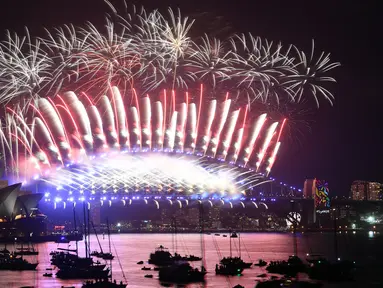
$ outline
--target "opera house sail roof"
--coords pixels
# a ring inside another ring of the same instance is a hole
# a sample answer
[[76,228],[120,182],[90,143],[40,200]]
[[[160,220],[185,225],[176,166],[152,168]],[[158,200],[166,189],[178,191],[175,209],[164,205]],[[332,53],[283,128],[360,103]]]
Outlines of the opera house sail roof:
[[21,183],[17,183],[0,189],[0,219],[3,219],[0,222],[5,221],[13,220],[16,215],[23,214],[29,216],[33,208],[36,208],[38,203],[41,199],[43,195],[41,194],[36,194],[26,193],[23,191],[21,191]]

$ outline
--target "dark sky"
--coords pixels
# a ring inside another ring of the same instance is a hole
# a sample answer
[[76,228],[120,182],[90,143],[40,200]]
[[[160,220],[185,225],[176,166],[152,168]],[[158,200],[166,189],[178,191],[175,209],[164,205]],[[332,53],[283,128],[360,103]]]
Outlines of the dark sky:
[[[339,1],[335,0],[309,1],[237,0],[233,1],[191,0],[187,1],[151,0],[133,2],[143,4],[148,9],[155,8],[180,7],[184,14],[199,15],[204,18],[201,22],[216,27],[227,27],[234,32],[248,32],[272,40],[279,40],[287,44],[294,44],[309,53],[311,45],[311,39],[315,38],[317,51],[323,50],[332,53],[332,60],[341,62],[342,66],[333,73],[339,83],[330,87],[337,99],[333,108],[323,101],[320,110],[315,110],[315,115],[308,116],[312,121],[312,132],[306,132],[299,145],[294,142],[287,142],[281,149],[279,160],[274,167],[273,174],[277,178],[302,187],[305,178],[315,177],[328,180],[333,195],[347,195],[352,180],[357,179],[379,181],[383,182],[382,164],[383,158],[381,138],[382,109],[383,99],[378,93],[378,82],[382,79],[380,71],[381,60],[378,56],[379,40],[382,36],[383,24],[379,17],[378,1],[358,0]],[[2,32],[6,29],[22,31],[24,25],[30,27],[33,34],[42,34],[42,25],[47,27],[68,23],[81,24],[88,20],[102,24],[107,9],[102,0],[69,0],[65,1],[53,0],[2,0],[0,8],[0,28]],[[202,35],[206,26],[198,26]],[[119,4],[120,0],[110,1]]]

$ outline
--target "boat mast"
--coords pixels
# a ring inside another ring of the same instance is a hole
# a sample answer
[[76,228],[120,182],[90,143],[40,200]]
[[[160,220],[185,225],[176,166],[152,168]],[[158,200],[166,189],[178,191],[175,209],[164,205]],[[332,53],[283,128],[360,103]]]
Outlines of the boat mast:
[[87,225],[88,229],[87,227],[88,235],[88,254],[90,258],[91,249],[90,246],[91,245],[90,236],[90,205],[88,202],[87,213]]
[[171,229],[172,233],[172,248],[174,255],[177,251],[175,241],[175,217],[172,215],[170,219],[170,223],[172,230]]
[[177,236],[177,226],[176,219],[177,218],[173,217],[174,233],[174,238],[175,248],[175,252],[176,254],[178,249]]
[[239,258],[241,258],[241,237],[240,239],[241,235],[240,237],[241,233],[238,233],[239,248]]
[[87,227],[86,222],[87,224],[86,218],[85,201],[83,204],[83,209],[84,225],[84,240],[85,246],[86,258],[88,258],[88,252],[87,235]]
[[201,201],[199,208],[200,208],[199,214],[200,230],[201,251],[202,262],[201,266],[201,270],[202,272],[202,268],[206,267],[204,252],[204,214],[203,205]]
[[100,248],[100,251],[103,255],[103,250],[101,244],[99,240],[98,235],[95,228],[93,221],[91,221],[91,224],[92,226],[97,240]]
[[[74,225],[74,233],[76,233],[77,229],[76,218],[75,205],[73,202],[73,209]],[[78,255],[78,241],[76,236],[76,242],[75,240],[76,246],[76,255]]]
[[121,263],[120,259],[118,255],[117,250],[114,243],[113,243],[115,254],[116,252],[115,256],[116,255],[119,265],[121,269],[122,274],[125,282],[127,283],[126,274],[125,276],[124,270]]
[[107,221],[107,229],[108,235],[109,247],[109,251],[111,254],[111,246],[110,233],[109,226],[108,217],[106,221]]
[[[112,254],[111,251],[111,243],[110,234],[109,223],[108,218],[106,219],[107,225],[108,238],[109,244],[109,250],[110,254]],[[112,258],[110,261],[110,269],[111,281],[113,280],[112,267]]]

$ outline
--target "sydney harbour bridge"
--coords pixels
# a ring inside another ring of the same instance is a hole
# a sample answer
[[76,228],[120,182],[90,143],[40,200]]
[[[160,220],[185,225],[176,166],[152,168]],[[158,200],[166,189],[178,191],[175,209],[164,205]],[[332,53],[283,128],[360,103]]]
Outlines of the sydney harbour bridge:
[[[308,225],[314,222],[314,215],[315,211],[313,199],[303,199],[302,190],[279,181],[273,178],[269,178],[270,181],[258,187],[254,187],[244,193],[229,195],[224,195],[217,193],[198,193],[188,194],[171,190],[161,191],[150,191],[142,190],[126,192],[122,189],[115,191],[96,192],[92,194],[92,192],[86,190],[66,191],[64,186],[60,190],[54,189],[45,190],[41,188],[39,192],[43,194],[39,207],[48,215],[66,215],[69,220],[74,206],[81,210],[84,205],[89,210],[94,217],[103,218],[107,217],[116,218],[113,214],[122,215],[132,213],[141,213],[150,214],[159,211],[171,211],[172,215],[184,210],[192,209],[198,209],[203,206],[206,211],[217,210],[244,215],[252,215],[252,217],[256,217],[261,214],[266,216],[270,214],[274,214],[281,218],[287,219],[292,212],[299,214],[299,222],[303,225]],[[97,222],[100,220],[93,220]]]

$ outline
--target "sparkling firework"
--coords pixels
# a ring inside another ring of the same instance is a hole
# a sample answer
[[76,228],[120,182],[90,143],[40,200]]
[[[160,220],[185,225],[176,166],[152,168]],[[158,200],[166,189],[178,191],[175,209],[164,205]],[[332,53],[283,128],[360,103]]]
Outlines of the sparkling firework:
[[[151,99],[147,96],[139,99],[135,91],[123,93],[116,87],[111,87],[108,94],[100,97],[98,103],[89,95],[83,93],[78,96],[73,92],[68,92],[53,98],[40,98],[35,105],[31,104],[27,110],[14,110],[8,107],[0,136],[3,156],[8,168],[7,173],[18,181],[37,177],[56,186],[67,180],[76,178],[70,167],[75,165],[77,174],[85,175],[83,183],[98,182],[93,185],[101,188],[106,179],[115,179],[110,175],[115,174],[130,192],[134,183],[149,183],[151,188],[169,182],[169,178],[174,177],[171,187],[180,187],[186,191],[197,189],[211,190],[214,182],[220,191],[238,192],[241,187],[253,187],[262,182],[263,171],[269,171],[276,156],[275,148],[271,148],[278,139],[273,136],[278,129],[278,123],[269,121],[266,114],[249,116],[247,107],[236,108],[229,97],[224,101],[210,100],[206,106],[201,85],[199,102],[189,102],[189,94],[185,93],[182,103],[176,100],[182,98],[174,92],[163,91],[158,100]],[[154,163],[149,165],[146,154],[158,152],[158,156],[150,156]],[[175,159],[166,161],[163,153],[171,154]],[[252,171],[253,157],[257,162],[256,167],[258,174]],[[112,156],[117,153],[134,153],[124,156]],[[147,168],[146,173],[133,168],[141,169]],[[249,165],[250,169],[238,168]],[[246,184],[237,184],[246,179]],[[223,178],[222,187],[218,185]],[[108,161],[108,165],[100,164]],[[186,177],[188,169],[190,175]],[[193,186],[190,179],[194,179]],[[102,157],[92,161],[96,157]]]
[[233,196],[248,189],[264,183],[263,175],[254,173],[250,171],[245,172],[238,167],[232,167],[207,159],[191,157],[187,155],[178,154],[171,157],[157,153],[133,154],[117,153],[119,154],[104,154],[97,158],[89,157],[87,161],[75,164],[68,164],[66,169],[52,170],[49,175],[45,175],[41,180],[46,183],[46,187],[55,187],[61,195],[66,193],[70,196],[73,192],[89,196],[96,194],[131,193],[140,193],[145,192],[151,194],[163,193],[170,194],[214,194],[222,196]]
[[[280,101],[282,99],[297,103],[311,94],[318,106],[320,95],[331,103],[333,96],[321,83],[336,81],[325,74],[340,64],[330,62],[329,54],[322,53],[316,60],[313,46],[310,56],[291,45],[284,48],[280,43],[276,44],[251,35],[238,35],[226,41],[205,36],[193,40],[188,34],[195,20],[182,17],[180,12],[169,11],[168,15],[163,15],[157,11],[149,12],[142,9],[122,17],[114,8],[113,15],[107,18],[104,28],[100,29],[91,23],[79,28],[67,25],[53,31],[47,30],[49,36],[34,40],[27,31],[26,36],[22,37],[8,33],[7,40],[0,43],[0,103],[35,100],[40,97],[53,96],[64,87],[65,91],[69,89],[79,92],[93,92],[96,98],[101,96],[112,86],[135,88],[145,93],[157,94],[164,89],[194,92],[202,82],[209,97],[220,98],[228,91],[233,95],[237,95],[235,101],[260,102]],[[95,90],[101,94],[95,95]]]
[[[292,45],[284,47],[250,35],[239,35],[227,40],[204,36],[198,39],[191,38],[190,33],[194,20],[182,16],[180,11],[162,14],[157,11],[135,10],[123,17],[109,4],[113,12],[101,29],[91,23],[79,28],[68,24],[53,31],[48,29],[46,38],[32,38],[27,30],[25,38],[8,33],[7,40],[0,43],[0,103],[5,107],[1,118],[0,147],[7,176],[15,181],[22,181],[37,177],[58,187],[64,178],[80,186],[86,183],[100,189],[114,173],[125,190],[134,191],[138,182],[149,189],[158,189],[158,185],[176,191],[218,190],[225,193],[238,192],[262,183],[262,173],[270,173],[281,145],[281,137],[286,120],[282,117],[270,119],[268,113],[255,113],[253,107],[300,102],[311,94],[318,107],[321,94],[330,104],[334,96],[320,83],[336,81],[325,74],[340,64],[330,62],[329,55],[322,54],[315,61],[313,48],[310,57]],[[186,177],[184,167],[199,173],[199,180]],[[123,174],[120,164],[114,157],[132,163]],[[152,165],[142,153],[159,153]],[[104,154],[115,167],[102,165],[102,161],[97,158]],[[79,182],[73,176],[73,166],[85,181]],[[140,154],[112,156],[116,151]],[[176,156],[171,161],[163,157],[163,152]],[[217,183],[224,172],[229,182]],[[152,167],[146,171],[133,169],[136,167]],[[168,160],[175,171],[168,171]],[[243,186],[244,178],[248,184]],[[253,169],[252,175],[246,174]]]

